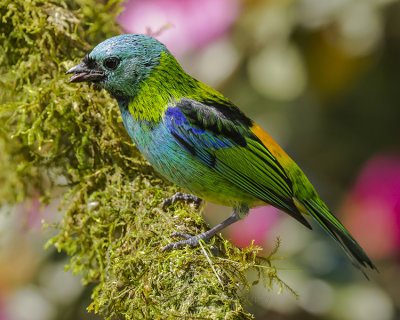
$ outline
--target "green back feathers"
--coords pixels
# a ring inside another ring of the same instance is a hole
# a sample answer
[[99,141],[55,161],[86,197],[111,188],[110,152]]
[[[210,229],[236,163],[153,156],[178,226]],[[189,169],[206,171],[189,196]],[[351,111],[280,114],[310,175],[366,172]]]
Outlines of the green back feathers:
[[190,94],[199,87],[198,82],[186,74],[172,55],[166,52],[161,52],[158,64],[144,81],[139,85],[137,94],[132,100],[129,105],[129,109],[135,120],[142,119],[140,120],[159,121],[164,114],[169,104],[173,103],[173,100],[177,100]]
[[151,72],[147,78],[140,84],[137,95],[133,99],[129,105],[129,108],[135,120],[139,119],[153,121],[159,121],[164,114],[168,106],[176,104],[184,97],[198,101],[203,101],[211,98],[227,102],[229,101],[220,93],[212,88],[188,75],[181,67],[174,57],[169,52],[165,51],[160,53],[160,58],[156,67]]

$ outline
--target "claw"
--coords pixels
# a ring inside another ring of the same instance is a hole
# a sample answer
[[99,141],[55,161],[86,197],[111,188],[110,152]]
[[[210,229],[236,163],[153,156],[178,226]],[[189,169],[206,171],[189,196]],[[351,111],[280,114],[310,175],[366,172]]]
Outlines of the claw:
[[[195,246],[199,246],[199,240],[201,239],[206,242],[219,231],[237,221],[241,218],[235,208],[232,215],[221,223],[209,230],[201,234],[195,236],[191,236],[186,234],[179,233],[177,232],[172,235],[173,236],[181,237],[185,239],[177,242],[171,243],[162,248],[162,253],[171,249],[176,249],[186,245]],[[247,211],[248,213],[248,206]]]
[[162,207],[164,211],[168,206],[169,206],[179,201],[184,201],[192,203],[194,203],[197,209],[199,207],[202,201],[203,200],[193,195],[189,194],[182,193],[178,192],[170,198],[166,199],[162,202]]
[[[168,251],[177,249],[186,245],[191,245],[189,246],[195,247],[199,245],[199,240],[202,239],[206,242],[209,240],[210,236],[206,235],[207,236],[203,236],[203,234],[201,234],[197,236],[193,236],[186,234],[176,232],[172,234],[171,233],[171,237],[181,237],[185,239],[180,241],[171,243],[167,245],[162,248],[162,252]],[[219,250],[216,246],[212,246],[211,251],[213,255],[217,256],[219,252]]]
[[184,238],[185,238],[185,240],[177,241],[179,242],[170,243],[162,248],[162,252],[168,251],[172,249],[173,250],[177,249],[186,245],[194,246],[198,246],[199,244],[199,240],[203,237],[196,236],[192,236],[178,233],[174,233],[173,235],[180,236]]
[[185,239],[189,239],[194,236],[192,236],[188,234],[178,233],[180,232],[176,232],[172,234],[171,233],[171,237],[180,237]]

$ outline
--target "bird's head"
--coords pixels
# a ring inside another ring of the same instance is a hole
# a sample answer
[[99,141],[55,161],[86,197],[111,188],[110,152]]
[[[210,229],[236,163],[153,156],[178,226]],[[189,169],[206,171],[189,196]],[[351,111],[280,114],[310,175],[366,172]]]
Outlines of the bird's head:
[[67,71],[67,74],[75,74],[70,78],[69,82],[94,82],[100,84],[116,98],[123,97],[134,97],[136,94],[141,82],[148,77],[152,70],[158,65],[162,51],[169,55],[170,54],[164,45],[157,40],[149,36],[134,34],[124,34],[107,39],[99,44],[84,58],[82,62]]

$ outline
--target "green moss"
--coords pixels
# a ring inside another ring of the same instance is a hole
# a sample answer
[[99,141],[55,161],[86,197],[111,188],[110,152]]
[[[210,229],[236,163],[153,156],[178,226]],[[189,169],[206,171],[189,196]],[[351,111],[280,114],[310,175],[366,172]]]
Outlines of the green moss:
[[[170,234],[176,230],[193,234],[205,231],[207,227],[198,212],[189,206],[178,205],[165,213],[160,207],[161,201],[176,192],[177,188],[162,180],[140,156],[130,141],[122,125],[116,103],[103,91],[95,91],[86,85],[69,85],[64,73],[97,43],[120,32],[114,20],[120,0],[110,1],[78,0],[72,1],[20,1],[2,0],[0,7],[0,204],[13,203],[40,194],[43,201],[50,201],[55,189],[65,193],[62,208],[65,213],[57,236],[48,243],[72,256],[68,267],[81,275],[84,284],[96,283],[89,309],[110,319],[116,316],[128,319],[188,318],[217,319],[251,319],[252,315],[243,310],[245,292],[249,287],[245,273],[254,269],[270,288],[273,284],[284,287],[271,263],[271,257],[264,259],[255,256],[260,249],[252,246],[242,251],[220,237],[215,237],[210,244],[164,253],[159,249],[171,241]],[[218,254],[211,254],[212,245],[218,248]]]

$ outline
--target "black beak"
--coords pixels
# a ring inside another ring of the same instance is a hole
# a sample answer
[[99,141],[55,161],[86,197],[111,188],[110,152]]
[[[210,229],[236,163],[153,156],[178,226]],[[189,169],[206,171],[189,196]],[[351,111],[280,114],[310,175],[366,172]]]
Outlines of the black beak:
[[65,73],[68,74],[74,74],[69,80],[70,84],[72,82],[98,82],[105,78],[105,75],[103,71],[98,65],[98,64],[93,65],[92,63],[90,64],[94,66],[89,68],[84,58],[84,61],[73,67]]

